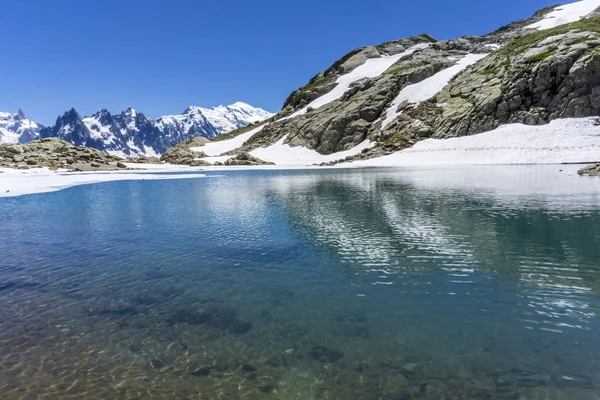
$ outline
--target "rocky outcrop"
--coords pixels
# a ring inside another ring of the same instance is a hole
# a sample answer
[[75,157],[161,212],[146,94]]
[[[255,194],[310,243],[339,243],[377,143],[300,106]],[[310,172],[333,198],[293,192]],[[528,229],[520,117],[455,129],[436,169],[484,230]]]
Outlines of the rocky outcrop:
[[4,144],[0,145],[0,167],[10,168],[25,169],[45,167],[55,170],[60,168],[72,171],[110,171],[126,169],[126,165],[122,163],[120,158],[106,154],[95,149],[85,147],[75,146],[65,141],[55,138],[47,138],[38,140],[25,144]]
[[[273,143],[285,136],[285,142],[291,146],[303,146],[317,151],[322,154],[329,154],[350,149],[367,138],[375,138],[379,136],[377,130],[383,114],[403,87],[426,79],[441,71],[454,65],[458,59],[471,52],[489,53],[493,50],[480,39],[472,40],[462,38],[457,40],[438,42],[401,59],[384,73],[375,78],[356,81],[341,98],[313,111],[289,119],[281,118],[266,126],[261,132],[250,139],[240,150],[247,151]],[[393,47],[398,51],[434,39],[429,36],[419,36],[411,39],[384,44],[385,48]],[[280,115],[288,114],[285,108]]]
[[[545,124],[557,118],[576,118],[600,115],[600,17],[593,17],[551,29],[524,33],[517,30],[541,18],[541,11],[534,18],[513,24],[496,33],[480,37],[465,37],[454,40],[440,41],[401,60],[379,77],[358,82],[340,99],[321,108],[293,118],[281,120],[264,128],[262,132],[246,143],[243,150],[250,150],[285,137],[285,142],[292,146],[304,146],[324,154],[346,150],[367,139],[377,142],[376,146],[344,161],[382,156],[409,147],[426,138],[447,138],[475,134],[492,130],[503,124],[520,123],[531,125]],[[457,60],[468,54],[489,54],[480,61],[458,73],[443,90],[427,101],[415,104],[406,102],[399,105],[396,118],[385,126],[381,123],[391,102],[403,88],[422,81],[454,65]]]
[[578,171],[578,174],[584,176],[596,176],[600,177],[600,164],[594,164],[596,165],[591,165],[584,168]]
[[246,166],[263,165],[276,165],[270,162],[266,162],[256,157],[252,156],[246,152],[239,152],[237,155],[225,161],[224,165],[231,166],[242,165]]
[[387,42],[377,46],[371,46],[359,48],[347,54],[326,70],[318,74],[311,79],[308,84],[292,93],[285,101],[282,110],[277,117],[284,117],[304,107],[312,101],[333,89],[336,85],[336,81],[340,76],[348,73],[369,59],[382,57],[383,54],[388,55],[393,55],[398,54],[406,50],[407,48],[419,43],[432,43],[437,41],[427,33],[410,38]]
[[160,159],[161,161],[173,164],[195,166],[207,166],[212,164],[200,159],[204,157],[208,157],[204,153],[191,150],[194,147],[200,147],[210,141],[203,137],[194,137],[178,144],[162,155]]

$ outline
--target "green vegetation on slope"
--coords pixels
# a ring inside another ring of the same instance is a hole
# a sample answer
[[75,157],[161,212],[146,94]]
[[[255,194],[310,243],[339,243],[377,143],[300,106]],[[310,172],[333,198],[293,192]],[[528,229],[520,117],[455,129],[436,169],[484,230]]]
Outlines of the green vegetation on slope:
[[593,32],[600,33],[600,17],[592,17],[594,18],[585,19],[575,22],[558,26],[553,28],[534,32],[518,38],[513,41],[506,46],[498,51],[509,55],[522,53],[537,43],[549,37],[564,34],[574,30]]

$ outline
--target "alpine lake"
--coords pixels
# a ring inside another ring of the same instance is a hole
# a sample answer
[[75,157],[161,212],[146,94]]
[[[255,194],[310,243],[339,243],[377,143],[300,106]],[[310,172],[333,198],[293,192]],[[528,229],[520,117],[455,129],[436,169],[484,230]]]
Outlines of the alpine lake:
[[422,169],[354,169],[209,171],[203,179],[112,182],[75,187],[51,193],[0,199],[0,399],[359,399],[378,400],[429,399],[600,399],[600,179],[579,177],[560,166],[481,166]]

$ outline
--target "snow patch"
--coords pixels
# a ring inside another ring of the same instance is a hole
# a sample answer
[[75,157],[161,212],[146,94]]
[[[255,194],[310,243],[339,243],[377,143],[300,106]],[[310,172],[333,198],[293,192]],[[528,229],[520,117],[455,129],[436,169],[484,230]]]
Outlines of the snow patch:
[[240,147],[249,139],[254,135],[261,131],[266,125],[261,126],[239,135],[231,139],[219,141],[215,141],[208,143],[203,146],[190,148],[192,151],[203,152],[209,156],[219,156],[224,153],[229,151],[234,150]]
[[555,9],[544,16],[544,19],[536,23],[527,26],[523,29],[536,29],[541,30],[550,29],[565,24],[575,22],[588,15],[593,12],[596,8],[600,7],[600,0],[585,0],[557,7]]
[[[177,179],[203,178],[207,176],[203,174],[154,174],[143,171],[124,171],[106,172],[98,173],[94,172],[88,173],[61,173],[49,171],[47,168],[40,168],[24,171],[8,169],[0,169],[4,171],[0,176],[0,197],[8,197],[39,193],[51,192],[60,190],[75,186],[96,183],[112,181],[147,180]],[[184,171],[180,168],[166,168],[161,165],[160,172],[167,172]],[[134,164],[133,166],[137,168],[146,167],[139,164]],[[188,167],[185,171],[194,171]]]
[[323,155],[315,151],[302,146],[292,147],[284,143],[285,137],[274,144],[265,148],[256,149],[250,152],[251,155],[259,158],[265,161],[272,162],[278,165],[289,166],[307,166],[315,164],[324,163],[340,160],[360,153],[365,149],[373,147],[376,144],[367,140],[348,150],[334,153],[329,155]]
[[94,117],[87,117],[82,119],[83,122],[89,130],[91,138],[97,140],[103,140],[106,145],[111,142],[113,138],[113,135],[109,128],[109,127],[102,125],[98,119]]
[[401,114],[397,111],[398,107],[405,101],[411,104],[416,105],[433,97],[449,84],[450,80],[466,68],[487,56],[487,54],[468,54],[457,62],[454,66],[447,68],[428,78],[420,82],[404,87],[390,105],[386,112],[386,117],[382,124],[383,129]]
[[289,119],[306,113],[309,107],[316,109],[337,100],[343,96],[345,92],[349,90],[352,84],[363,79],[378,77],[386,71],[398,61],[404,57],[408,56],[417,51],[428,47],[430,44],[429,43],[418,44],[408,49],[404,52],[391,56],[383,56],[379,58],[375,58],[369,59],[349,73],[341,76],[336,80],[337,86],[329,92],[314,100],[305,107],[289,116],[284,119]]
[[600,161],[600,127],[597,123],[598,117],[563,119],[551,121],[548,125],[534,126],[519,124],[510,124],[501,126],[494,130],[476,135],[446,139],[429,139],[419,142],[412,147],[386,156],[368,160],[356,161],[350,164],[356,166],[395,166],[469,164],[541,164],[580,163]]

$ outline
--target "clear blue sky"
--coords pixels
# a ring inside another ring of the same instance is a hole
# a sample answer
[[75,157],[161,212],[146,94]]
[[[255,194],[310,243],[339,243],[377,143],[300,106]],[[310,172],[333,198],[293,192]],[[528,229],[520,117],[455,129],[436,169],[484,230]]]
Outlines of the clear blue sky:
[[1,19],[0,34],[4,42],[0,65],[0,111],[15,112],[20,107],[33,119],[44,124],[53,124],[57,116],[73,106],[82,114],[90,114],[102,108],[117,112],[131,106],[151,117],[182,112],[188,105],[211,106],[242,101],[277,112],[288,94],[352,49],[425,32],[439,39],[455,38],[462,35],[487,33],[509,22],[529,16],[538,9],[557,3],[552,0],[382,0],[375,2],[351,0],[314,0],[292,1],[270,0],[159,0],[0,0]]

